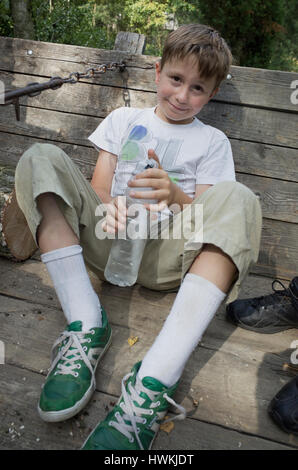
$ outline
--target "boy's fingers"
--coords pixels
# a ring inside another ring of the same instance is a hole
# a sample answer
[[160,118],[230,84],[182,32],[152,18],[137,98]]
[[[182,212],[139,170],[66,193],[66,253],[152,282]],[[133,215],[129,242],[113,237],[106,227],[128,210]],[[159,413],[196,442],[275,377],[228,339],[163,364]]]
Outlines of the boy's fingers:
[[162,186],[162,180],[161,178],[151,177],[145,178],[145,176],[141,174],[139,174],[135,179],[130,181],[129,183],[129,187],[132,188],[137,187],[139,188],[144,187],[161,188]]
[[144,204],[145,208],[149,210],[151,212],[158,212],[163,210],[168,207],[165,201],[162,201],[162,202],[155,204]]
[[115,201],[115,206],[122,215],[126,215],[127,211],[126,204],[126,196],[118,196],[116,200]]
[[116,213],[116,208],[114,204],[112,203],[110,203],[106,205],[107,207],[107,215],[109,215],[114,216]]
[[102,224],[102,228],[104,232],[110,233],[114,233],[117,231],[111,227],[107,224],[106,220],[105,219]]
[[101,226],[104,232],[105,231],[106,233],[107,229],[107,224],[105,219],[104,219],[101,225]]
[[134,191],[130,192],[131,197],[137,199],[158,199],[156,195],[157,195],[157,192],[153,190],[151,191],[143,191],[139,190],[141,191]]
[[107,204],[107,220],[109,224],[113,224],[112,220],[116,221],[120,220],[121,222],[125,223],[126,219],[126,212],[127,214],[126,207],[122,201],[118,201],[118,198]]
[[109,226],[115,228],[116,226],[116,221],[114,217],[108,214],[106,218],[106,222],[107,226]]
[[103,230],[108,233],[115,233],[118,231],[124,231],[126,226],[125,225],[121,223],[116,223],[118,224],[112,223],[111,225],[107,223],[103,223],[102,226]]
[[132,182],[138,181],[141,179],[145,179],[146,185],[148,185],[148,180],[150,179],[155,180],[164,178],[165,174],[164,170],[161,168],[149,168],[151,169],[147,169],[142,172],[135,175],[133,179],[129,180],[128,185],[130,186]]

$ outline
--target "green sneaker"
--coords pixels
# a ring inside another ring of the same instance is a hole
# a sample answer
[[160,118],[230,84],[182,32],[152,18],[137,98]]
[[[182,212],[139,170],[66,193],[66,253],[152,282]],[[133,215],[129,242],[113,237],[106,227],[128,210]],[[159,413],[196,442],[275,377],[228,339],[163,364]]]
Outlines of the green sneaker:
[[78,321],[72,322],[68,327],[60,336],[53,346],[53,361],[41,394],[38,409],[39,415],[44,421],[51,422],[63,421],[72,417],[82,410],[90,399],[95,389],[96,384],[95,375],[95,371],[99,361],[103,356],[110,345],[111,341],[111,328],[107,319],[106,313],[102,307],[102,327],[95,327],[88,331],[82,331],[82,322]]
[[171,397],[176,390],[178,383],[170,388],[166,387],[156,379],[149,377],[144,377],[142,381],[138,378],[137,373],[141,365],[141,361],[133,367],[132,371],[123,378],[122,383],[122,395],[113,410],[109,413],[104,421],[100,422],[87,439],[83,445],[82,450],[150,450],[159,429],[161,423],[171,403],[178,408],[182,413],[164,422],[170,421],[176,419],[184,419],[186,416],[186,410],[181,406],[176,404]]

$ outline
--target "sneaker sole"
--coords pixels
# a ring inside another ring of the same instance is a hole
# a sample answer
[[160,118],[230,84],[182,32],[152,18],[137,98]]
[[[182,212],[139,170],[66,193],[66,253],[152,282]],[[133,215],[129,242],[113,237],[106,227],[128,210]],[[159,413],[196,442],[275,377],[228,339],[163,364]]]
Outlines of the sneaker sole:
[[[58,422],[66,420],[73,417],[81,411],[87,404],[91,398],[96,388],[96,384],[89,387],[85,394],[73,407],[58,411],[54,411],[46,412],[41,409],[38,404],[37,410],[40,417],[43,421],[50,422]],[[107,343],[101,354],[97,360],[96,364],[95,369],[97,368],[98,364],[110,346],[112,338],[112,331]]]
[[229,319],[230,322],[234,325],[253,332],[265,334],[272,334],[281,332],[289,329],[298,328],[298,325],[293,326],[275,327],[271,327],[273,326],[258,328],[254,327],[250,327],[240,322],[235,322]]

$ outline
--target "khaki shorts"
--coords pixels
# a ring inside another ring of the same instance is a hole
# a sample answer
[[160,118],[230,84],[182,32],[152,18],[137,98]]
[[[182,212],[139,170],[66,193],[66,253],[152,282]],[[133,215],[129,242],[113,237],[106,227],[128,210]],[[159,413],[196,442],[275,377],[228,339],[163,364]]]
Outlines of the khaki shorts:
[[[179,213],[173,216],[170,225],[159,230],[159,238],[148,239],[138,275],[137,283],[154,290],[169,291],[176,291],[205,243],[213,244],[218,247],[232,259],[238,270],[238,278],[230,290],[227,303],[236,299],[240,288],[252,265],[258,260],[262,221],[261,209],[258,198],[245,186],[237,182],[219,182],[211,187]],[[34,144],[23,154],[16,168],[15,183],[18,203],[26,218],[35,241],[37,229],[41,221],[41,215],[37,209],[36,202],[37,196],[48,191],[57,194],[59,206],[69,224],[80,240],[86,265],[102,280],[104,280],[104,272],[112,242],[112,238],[99,239],[96,234],[96,229],[105,215],[96,215],[96,210],[102,203],[90,184],[70,158],[57,146],[50,144]],[[182,220],[188,220],[188,233],[185,232]],[[203,213],[195,211],[199,207],[202,209]],[[198,219],[204,223],[198,224]]]

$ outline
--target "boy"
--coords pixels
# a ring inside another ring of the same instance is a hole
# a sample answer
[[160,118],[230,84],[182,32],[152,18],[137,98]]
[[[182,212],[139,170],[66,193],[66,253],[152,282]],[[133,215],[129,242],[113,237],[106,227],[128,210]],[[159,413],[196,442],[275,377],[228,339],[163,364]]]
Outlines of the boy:
[[[101,150],[90,186],[68,157],[57,147],[45,144],[31,147],[21,158],[16,171],[16,188],[18,201],[49,271],[69,326],[56,343],[58,350],[42,392],[38,408],[41,417],[49,422],[66,419],[80,411],[90,398],[95,386],[94,372],[99,360],[110,344],[111,332],[105,311],[90,284],[84,262],[102,279],[112,241],[108,237],[99,240],[95,234],[95,208],[102,202],[107,204],[107,217],[99,219],[104,233],[113,234],[125,227],[126,209],[121,198],[140,153],[155,159],[160,167],[146,170],[129,183],[131,197],[156,199],[158,203],[145,206],[149,211],[158,212],[160,221],[169,216],[170,237],[147,240],[137,282],[146,287],[158,290],[179,289],[174,304],[160,333],[141,363],[137,364],[122,380],[122,395],[118,403],[105,420],[96,427],[84,445],[83,449],[149,449],[170,404],[175,404],[181,413],[175,418],[185,418],[185,410],[174,402],[173,397],[186,362],[199,341],[222,301],[229,294],[229,301],[234,300],[251,264],[257,260],[261,227],[261,212],[258,200],[248,188],[236,182],[230,143],[221,131],[203,124],[195,116],[216,93],[231,64],[231,54],[225,42],[215,30],[203,25],[194,24],[181,27],[170,34],[165,45],[161,61],[156,64],[157,107],[148,109],[121,108],[111,113],[90,136],[90,141]],[[177,215],[170,214],[169,207],[179,207],[188,214],[191,227],[196,222],[190,210],[197,204],[203,204],[204,243],[193,234],[188,239],[171,237],[178,223]],[[152,187],[152,192],[142,192],[142,187]]]

